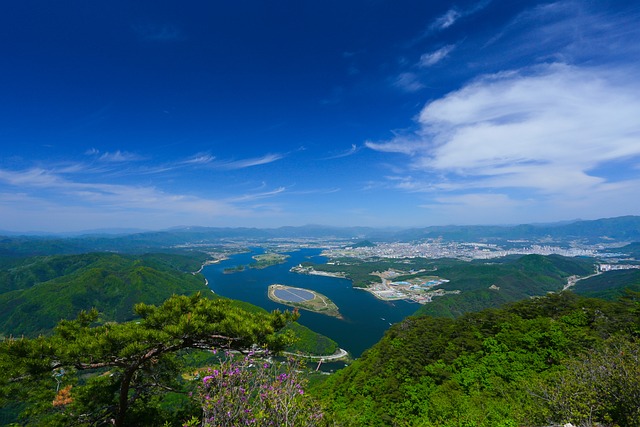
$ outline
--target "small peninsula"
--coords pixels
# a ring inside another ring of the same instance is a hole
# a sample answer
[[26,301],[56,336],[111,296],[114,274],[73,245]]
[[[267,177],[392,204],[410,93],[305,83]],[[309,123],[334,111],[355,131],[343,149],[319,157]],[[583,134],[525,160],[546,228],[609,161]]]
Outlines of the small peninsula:
[[272,301],[297,308],[306,310],[342,319],[337,306],[327,297],[315,291],[278,284],[271,284],[268,289],[268,296]]

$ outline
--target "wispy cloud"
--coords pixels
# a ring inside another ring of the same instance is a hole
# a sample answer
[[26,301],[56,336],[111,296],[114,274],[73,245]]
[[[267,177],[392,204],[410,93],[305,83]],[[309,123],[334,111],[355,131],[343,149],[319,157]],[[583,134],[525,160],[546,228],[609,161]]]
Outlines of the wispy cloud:
[[336,193],[341,191],[341,189],[339,188],[326,188],[324,189],[315,189],[305,190],[289,191],[289,194],[298,196],[300,195],[307,196],[305,195],[324,194],[331,194]]
[[30,168],[30,169],[19,171],[4,170],[0,168],[0,180],[14,186],[29,186],[46,187],[63,185],[64,181],[58,176],[49,172],[46,170],[38,168]]
[[235,202],[244,202],[267,198],[275,196],[285,192],[287,188],[283,187],[278,187],[278,188],[268,191],[252,193],[247,194],[229,199],[230,201]]
[[368,141],[364,142],[366,147],[380,152],[395,153],[400,153],[408,155],[413,155],[424,150],[424,141],[415,134],[409,135],[396,135],[392,140],[380,142]]
[[631,69],[606,69],[579,67],[562,64],[552,64],[524,70],[499,73],[482,77],[451,93],[426,105],[417,118],[418,129],[411,134],[399,135],[385,142],[367,142],[366,146],[372,150],[409,156],[408,169],[420,178],[391,183],[397,187],[410,191],[430,191],[434,188],[468,192],[484,192],[488,189],[519,189],[553,197],[577,198],[586,197],[605,188],[611,191],[628,191],[628,185],[615,185],[607,175],[594,173],[596,169],[613,162],[622,167],[636,165],[640,158],[640,81],[631,77]]
[[180,164],[187,165],[205,165],[211,163],[217,158],[208,153],[199,153],[178,163]]
[[236,160],[227,161],[223,161],[211,163],[214,167],[221,169],[225,169],[230,170],[247,168],[272,163],[281,159],[284,158],[284,154],[266,154],[266,155],[259,157]]
[[[106,152],[93,148],[84,153],[91,161],[56,163],[38,162],[38,165],[20,169],[0,169],[0,210],[5,226],[16,229],[42,228],[41,215],[46,215],[55,230],[77,230],[84,227],[93,228],[99,223],[105,227],[121,227],[125,218],[128,226],[151,228],[162,228],[180,223],[187,224],[210,224],[218,220],[228,223],[236,223],[243,218],[262,218],[283,214],[279,205],[252,202],[275,197],[285,192],[285,186],[265,191],[266,185],[238,197],[229,197],[225,189],[198,191],[197,195],[190,191],[167,191],[166,188],[177,188],[173,180],[185,178],[171,173],[167,182],[154,181],[165,188],[141,183],[140,176],[156,175],[194,168],[211,173],[216,171],[237,170],[271,163],[284,158],[283,154],[268,154],[263,156],[229,161],[217,161],[213,155],[203,152],[170,162],[158,163],[151,158],[123,151]],[[13,197],[5,197],[1,194],[13,194]],[[215,196],[206,196],[212,193],[221,193]]]
[[620,11],[612,12],[598,3],[585,2],[577,0],[567,0],[543,4],[523,11],[515,17],[479,48],[487,55],[493,48],[492,61],[498,62],[536,58],[540,61],[578,63],[587,61],[591,64],[609,62],[624,63],[640,55],[640,45],[636,41],[640,35],[640,27],[636,24],[640,18],[640,10],[636,7],[630,7],[622,13]]
[[111,153],[108,152],[101,155],[99,159],[106,162],[125,162],[138,161],[143,159],[142,157],[133,153],[126,152],[120,151],[115,152]]
[[330,156],[322,158],[321,160],[330,160],[347,157],[356,154],[363,147],[359,147],[355,144],[352,144],[351,148],[345,151],[334,154]]
[[447,28],[453,25],[462,15],[460,12],[454,9],[449,9],[446,13],[437,18],[431,25],[430,28],[436,30],[442,30]]
[[94,227],[100,220],[105,227],[122,226],[122,218],[128,218],[132,225],[148,227],[158,227],[174,225],[176,218],[181,218],[187,223],[205,223],[214,218],[245,217],[253,215],[252,211],[238,206],[229,200],[215,199],[185,194],[166,192],[155,187],[140,185],[108,184],[97,182],[73,180],[53,171],[35,168],[17,171],[0,168],[0,186],[13,189],[12,193],[21,197],[0,198],[0,209],[7,222],[14,222],[22,228],[28,222],[26,218],[33,217],[35,223],[41,224],[42,215],[46,215],[57,230],[67,229],[76,230],[85,223]]
[[134,153],[123,151],[118,150],[114,152],[102,152],[95,148],[93,148],[85,152],[86,155],[94,157],[103,162],[117,163],[124,162],[132,162],[137,161],[144,160],[144,157]]
[[[57,168],[58,172],[67,172],[104,173],[108,172],[114,175],[129,175],[136,174],[145,175],[160,174],[190,167],[201,167],[224,170],[237,170],[271,163],[286,157],[282,154],[268,154],[258,157],[235,160],[218,160],[216,156],[206,152],[197,153],[184,159],[161,163],[153,163],[152,159],[138,154],[123,151],[105,152],[93,148],[84,153],[95,158],[101,165],[95,163],[90,166],[82,163],[67,165],[63,169]],[[118,169],[118,165],[131,162],[139,162],[135,168],[128,164],[126,169]]]
[[451,51],[455,48],[455,45],[447,45],[435,51],[421,55],[418,65],[423,68],[430,67],[438,63],[448,56]]
[[406,92],[417,92],[425,87],[421,81],[418,75],[412,72],[404,72],[397,76],[393,83],[393,85],[401,89]]
[[434,20],[429,26],[429,32],[439,31],[444,30],[452,26],[460,19],[478,12],[488,6],[491,2],[491,0],[484,0],[479,2],[467,9],[451,8]]

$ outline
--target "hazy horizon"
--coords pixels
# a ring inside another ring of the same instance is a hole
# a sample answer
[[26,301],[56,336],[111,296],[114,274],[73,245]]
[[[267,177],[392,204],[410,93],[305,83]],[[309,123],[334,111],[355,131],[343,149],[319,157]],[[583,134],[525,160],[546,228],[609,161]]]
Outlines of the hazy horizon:
[[275,228],[306,225],[392,227],[550,223],[576,218],[593,219],[639,214],[640,156],[640,6],[626,1],[536,0],[386,1],[243,3],[124,1],[98,3],[31,0],[0,5],[0,78],[3,96],[0,108],[0,229],[18,232],[60,233],[112,228],[158,230],[179,226]]
[[116,235],[126,235],[142,233],[151,233],[181,231],[189,229],[235,229],[278,230],[284,228],[321,228],[341,230],[356,228],[364,228],[382,231],[397,231],[435,227],[502,227],[506,228],[524,225],[531,226],[554,226],[593,221],[606,220],[628,217],[638,217],[634,215],[628,215],[617,217],[585,219],[579,218],[549,222],[510,223],[490,223],[482,224],[476,223],[462,224],[458,223],[440,224],[426,224],[411,226],[405,226],[391,225],[385,226],[331,225],[321,224],[283,225],[272,227],[240,226],[213,226],[191,225],[180,225],[164,228],[120,228],[116,227],[110,228],[80,229],[57,231],[27,230],[13,230],[0,228],[0,235],[18,236],[20,235],[37,237],[42,236],[78,236],[95,234]]

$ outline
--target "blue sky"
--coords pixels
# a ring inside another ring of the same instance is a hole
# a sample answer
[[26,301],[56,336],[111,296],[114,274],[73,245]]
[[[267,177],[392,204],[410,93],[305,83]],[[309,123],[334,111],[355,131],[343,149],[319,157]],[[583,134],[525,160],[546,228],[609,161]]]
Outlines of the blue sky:
[[24,0],[1,2],[0,16],[0,229],[16,231],[73,231],[104,228],[159,229],[182,225],[271,227],[309,224],[387,226],[421,226],[451,224],[511,224],[640,214],[640,3],[625,1],[514,1],[510,0],[440,1],[203,1],[67,1]]

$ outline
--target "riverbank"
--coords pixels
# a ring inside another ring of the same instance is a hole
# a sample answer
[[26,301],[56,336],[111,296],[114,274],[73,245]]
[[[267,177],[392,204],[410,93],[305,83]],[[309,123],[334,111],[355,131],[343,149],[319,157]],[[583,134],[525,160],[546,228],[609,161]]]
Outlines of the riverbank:
[[346,279],[347,277],[345,273],[339,272],[329,272],[319,271],[312,268],[314,267],[309,267],[303,266],[300,264],[296,266],[290,268],[290,272],[301,274],[313,275],[329,277]]
[[313,355],[305,354],[290,352],[283,352],[283,354],[291,356],[300,357],[305,359],[316,360],[324,362],[329,361],[350,360],[349,354],[345,349],[339,348],[336,352],[330,355]]
[[223,257],[205,261],[201,266],[200,269],[192,273],[193,274],[195,275],[201,273],[206,266],[215,264],[219,263],[228,259],[228,257],[224,256]]

